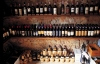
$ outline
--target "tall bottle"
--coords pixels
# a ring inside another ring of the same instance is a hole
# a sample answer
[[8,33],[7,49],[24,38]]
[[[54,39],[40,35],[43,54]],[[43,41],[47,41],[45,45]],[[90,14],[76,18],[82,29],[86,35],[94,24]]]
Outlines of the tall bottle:
[[43,11],[45,15],[49,14],[46,12],[48,12],[48,8],[46,2],[43,8]]
[[65,37],[68,36],[68,24],[65,24]]
[[94,14],[98,15],[99,13],[99,5],[97,1],[96,0],[94,7]]
[[72,2],[70,9],[70,13],[71,15],[75,14],[75,9],[74,2]]
[[14,16],[14,8],[13,4],[10,4],[10,15]]
[[48,7],[48,11],[47,11],[49,15],[52,15],[53,10],[50,2],[49,3],[47,9]]
[[18,7],[19,16],[22,16],[23,14],[23,10],[21,4],[19,2],[19,9]]
[[70,6],[68,2],[67,3],[65,10],[66,8],[66,15],[70,14]]
[[39,5],[40,4],[36,3],[36,9],[35,7],[36,15],[39,15]]
[[53,15],[57,15],[57,10],[58,12],[56,2],[54,2],[53,9]]
[[79,7],[80,11],[80,15],[84,15],[84,7],[85,9],[83,2],[83,0],[82,0],[80,6],[79,5],[80,9]]
[[85,9],[84,14],[87,15],[89,14],[89,7],[88,0],[85,5]]
[[94,14],[94,5],[92,0],[89,7],[89,14],[92,15]]
[[23,15],[27,15],[27,8],[25,3],[24,1],[23,10]]
[[62,0],[60,10],[60,14],[63,15],[65,14],[65,9],[64,2]]
[[75,8],[75,13],[76,15],[79,14],[79,2],[77,0]]
[[33,3],[32,2],[31,11],[31,15],[35,15],[35,7]]
[[43,16],[43,4],[42,1],[39,8],[41,8],[39,10],[41,11],[39,11],[41,16],[42,14]]
[[31,7],[30,3],[28,3],[27,8],[27,15],[31,15]]
[[17,16],[18,16],[18,8],[17,3],[15,3],[14,8],[14,15]]

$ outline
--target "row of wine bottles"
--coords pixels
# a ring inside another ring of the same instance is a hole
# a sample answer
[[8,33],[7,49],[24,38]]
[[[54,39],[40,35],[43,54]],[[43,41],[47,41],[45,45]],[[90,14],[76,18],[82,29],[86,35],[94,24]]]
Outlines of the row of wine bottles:
[[8,10],[6,11],[7,10],[3,10],[7,12],[4,12],[4,14],[8,13],[10,15],[16,16],[31,15],[46,15],[44,14],[48,15],[46,14],[53,15],[60,15],[71,14],[69,15],[73,14],[77,14],[75,15],[80,14],[85,15],[96,14],[96,15],[100,14],[100,6],[97,0],[94,4],[94,1],[91,1],[89,4],[88,0],[86,3],[83,3],[83,1],[81,2],[77,1],[75,5],[73,2],[69,3],[68,1],[65,5],[63,0],[59,6],[58,6],[55,1],[53,4],[52,6],[50,2],[49,2],[47,6],[47,3],[40,2],[40,5],[37,1],[36,5],[32,3],[32,4],[29,3],[26,5],[25,1],[23,5],[19,4],[21,3],[16,3],[13,5],[11,4],[9,8],[9,12]]
[[[61,45],[59,45],[60,47],[59,49],[56,45],[53,47],[49,45],[49,47],[48,48],[41,51],[29,50],[27,51],[20,56],[20,60],[25,60],[26,58],[28,59],[29,57],[31,57],[32,61],[41,61],[41,62],[56,62],[56,59],[58,59],[58,61],[57,62],[62,62],[62,60],[61,59],[63,59],[63,62],[65,62],[65,58],[70,59],[70,58],[73,58],[74,60],[73,62],[75,61],[75,56],[74,56],[74,52],[72,51],[72,52],[67,50],[66,45],[63,47]],[[71,62],[71,61],[68,61],[68,62]],[[60,58],[62,58],[60,59]],[[52,60],[53,59],[53,60]],[[29,61],[29,60],[28,60]]]
[[80,37],[92,37],[97,36],[95,37],[100,37],[100,25],[96,24],[24,24],[22,25],[12,25],[12,26],[8,28],[7,26],[7,28],[3,28],[3,38],[5,38],[11,36],[21,36],[25,37],[29,36],[34,37],[75,37],[73,36]]

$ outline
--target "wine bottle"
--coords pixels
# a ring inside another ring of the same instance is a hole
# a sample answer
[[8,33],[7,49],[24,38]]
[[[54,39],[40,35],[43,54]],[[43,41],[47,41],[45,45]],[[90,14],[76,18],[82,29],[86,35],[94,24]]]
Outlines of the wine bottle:
[[19,9],[18,7],[19,16],[22,16],[23,14],[23,12],[21,4],[19,2]]
[[89,14],[89,7],[88,0],[85,5],[85,10],[84,14],[87,15]]
[[47,8],[48,8],[48,15],[52,15],[53,11],[50,1],[49,4]]
[[25,3],[24,1],[23,10],[23,15],[27,15],[27,8]]
[[58,24],[56,24],[56,28],[55,35],[57,38],[59,33],[58,30]]
[[68,24],[65,24],[65,37],[68,36]]
[[57,15],[57,10],[58,12],[56,2],[54,2],[53,9],[53,15]]
[[92,15],[94,14],[94,5],[92,0],[89,7],[89,14]]
[[48,36],[47,35],[47,28],[45,23],[44,25],[44,37]]
[[36,10],[36,15],[39,15],[39,5],[40,4],[36,3],[35,12]]
[[75,7],[73,1],[70,8],[70,13],[71,15],[75,14]]
[[79,11],[80,15],[84,15],[84,11],[85,7],[83,3],[83,0],[82,1],[79,7],[80,10]]
[[98,15],[99,13],[99,5],[98,1],[96,1],[94,7],[94,14]]
[[43,11],[45,15],[49,14],[46,12],[48,12],[48,8],[46,2],[43,8]]
[[18,8],[17,3],[15,3],[14,8],[14,15],[17,16],[18,16]]
[[43,16],[43,3],[41,1],[40,8],[39,10],[41,11],[39,11],[41,16],[42,14]]
[[79,2],[77,0],[75,8],[75,13],[76,15],[79,14]]
[[29,2],[28,1],[27,10],[27,15],[31,15],[31,7]]
[[67,1],[66,10],[66,15],[70,14],[70,6],[68,2]]
[[35,7],[33,3],[32,2],[31,11],[31,15],[35,15]]
[[65,14],[65,9],[64,2],[62,0],[60,10],[60,14],[63,15]]

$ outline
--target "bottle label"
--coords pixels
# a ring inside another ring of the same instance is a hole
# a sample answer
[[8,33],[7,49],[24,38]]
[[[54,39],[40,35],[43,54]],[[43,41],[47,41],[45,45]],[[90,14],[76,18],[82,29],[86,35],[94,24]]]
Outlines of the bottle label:
[[25,36],[25,31],[22,31],[22,36]]
[[74,8],[71,8],[71,12],[74,12]]
[[46,8],[45,6],[44,11],[47,11],[47,7]]
[[9,36],[9,32],[7,32],[7,36]]
[[30,10],[32,9],[28,8],[28,12],[32,11]]
[[69,12],[69,7],[67,7],[66,10],[66,14],[70,13]]
[[39,13],[39,8],[36,8],[36,13]]
[[12,34],[13,35],[15,35],[15,31],[13,29]]
[[16,8],[15,10],[15,14],[18,14],[18,10]]
[[54,37],[55,35],[55,31],[53,29],[52,34]]
[[93,7],[90,7],[90,11],[93,11]]
[[91,31],[91,36],[95,35],[94,34],[93,35],[94,31]]
[[87,6],[85,9],[85,14],[89,14],[88,13],[89,8]]
[[91,31],[88,31],[88,36],[92,35],[91,34]]
[[19,9],[19,15],[22,15],[22,9]]
[[68,31],[65,31],[65,36],[69,35],[68,34]]
[[58,36],[58,31],[56,31],[56,36]]
[[57,8],[53,8],[53,12],[55,13],[52,14],[57,14]]
[[98,11],[98,6],[95,6],[95,11]]
[[74,36],[74,31],[71,31],[71,34],[69,35]]
[[71,34],[68,30],[68,36],[72,35]]
[[52,36],[52,31],[50,31],[50,36]]
[[25,16],[27,13],[25,8],[24,11]]
[[59,36],[61,36],[61,31],[59,29]]
[[75,13],[78,14],[79,14],[79,8],[76,8],[76,9]]
[[64,36],[64,31],[62,31],[62,36]]
[[44,36],[47,36],[47,31],[44,31]]
[[50,36],[50,31],[47,31],[47,36]]
[[43,8],[40,8],[40,13],[43,13]]

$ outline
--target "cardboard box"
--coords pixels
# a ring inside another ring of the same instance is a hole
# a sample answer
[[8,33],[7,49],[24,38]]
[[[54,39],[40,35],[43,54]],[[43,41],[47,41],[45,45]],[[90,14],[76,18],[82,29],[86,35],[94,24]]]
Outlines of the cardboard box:
[[75,62],[80,62],[81,60],[81,50],[79,49],[74,49],[75,58]]
[[87,49],[88,53],[92,56],[90,57],[96,57],[100,56],[100,49],[98,45],[97,47],[97,45],[93,43],[94,44],[88,44]]

